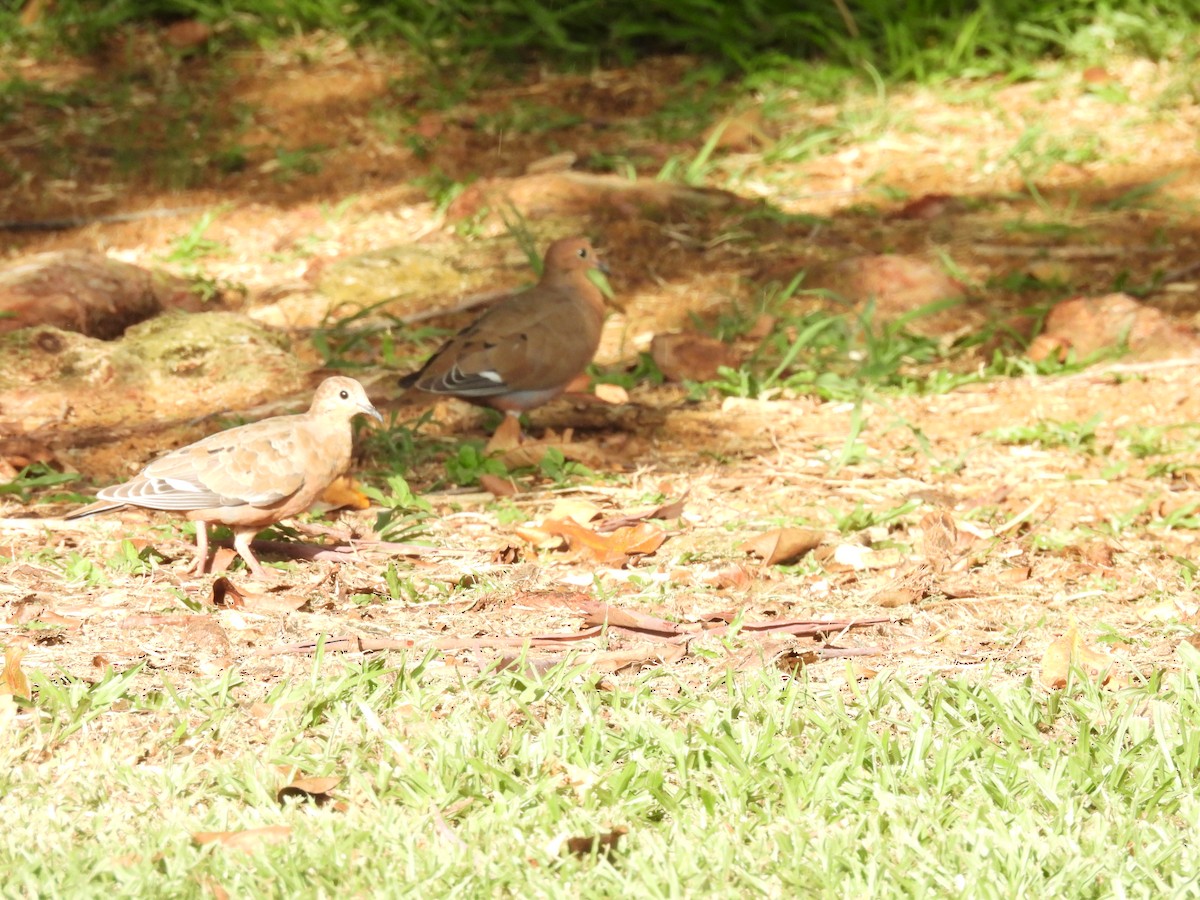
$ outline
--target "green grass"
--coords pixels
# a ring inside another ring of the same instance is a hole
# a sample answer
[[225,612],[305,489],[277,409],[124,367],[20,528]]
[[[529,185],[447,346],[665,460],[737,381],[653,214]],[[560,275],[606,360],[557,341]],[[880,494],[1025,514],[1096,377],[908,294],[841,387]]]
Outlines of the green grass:
[[[721,672],[700,683],[658,669],[598,690],[596,675],[567,663],[539,677],[504,672],[459,678],[423,661],[317,659],[310,677],[283,681],[264,695],[249,694],[235,673],[176,685],[161,673],[110,673],[95,684],[31,673],[37,696],[31,716],[5,727],[0,745],[0,857],[7,895],[207,896],[216,883],[233,895],[684,896],[1170,896],[1196,884],[1200,757],[1200,654],[1183,644],[1181,672],[1111,693],[1083,684],[1049,693],[1029,682],[932,678],[913,687],[886,677],[845,690],[789,678],[775,668]],[[332,795],[346,806],[279,803],[280,766],[297,766],[305,775],[343,777]],[[192,833],[268,826],[291,826],[288,840],[248,852],[194,845]],[[597,835],[628,828],[612,855],[572,855],[563,840]],[[220,741],[220,755],[196,751]]]
[[340,0],[158,0],[154,2],[60,0],[29,35],[19,24],[19,4],[0,10],[0,32],[11,40],[92,49],[129,24],[191,17],[217,27],[216,46],[245,41],[267,41],[315,29],[334,31],[354,41],[401,42],[435,63],[457,63],[481,55],[498,63],[527,63],[531,54],[569,66],[626,63],[643,54],[684,51],[745,73],[790,66],[793,60],[818,57],[841,67],[872,66],[887,78],[933,79],[1000,74],[1012,79],[1032,76],[1031,59],[1054,56],[1101,64],[1120,49],[1158,59],[1188,47],[1195,32],[1195,5],[1187,0],[1131,0],[1117,5],[1101,0],[1056,4],[1038,0],[993,0],[986,2],[910,0],[900,5],[884,0],[798,4],[780,0],[728,3],[717,0],[654,0],[636,5],[612,2],[570,3],[541,0],[502,0],[486,4],[457,0],[431,4],[414,0],[395,0],[389,4],[347,3]]

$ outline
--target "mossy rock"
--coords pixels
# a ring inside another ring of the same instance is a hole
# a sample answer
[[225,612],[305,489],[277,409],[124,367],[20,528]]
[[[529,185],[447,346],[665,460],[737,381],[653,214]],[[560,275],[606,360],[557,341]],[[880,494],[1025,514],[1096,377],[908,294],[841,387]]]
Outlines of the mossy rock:
[[118,442],[130,436],[152,434],[220,412],[245,409],[307,389],[307,366],[289,351],[288,339],[240,315],[226,311],[195,314],[170,313],[129,328],[119,340],[106,342],[50,327],[30,328],[0,336],[0,451],[19,452],[62,451]]

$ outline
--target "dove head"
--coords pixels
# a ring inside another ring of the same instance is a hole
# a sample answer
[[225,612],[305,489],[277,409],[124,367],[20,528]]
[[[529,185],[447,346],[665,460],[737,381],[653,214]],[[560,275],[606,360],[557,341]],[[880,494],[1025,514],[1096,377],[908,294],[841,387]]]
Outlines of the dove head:
[[321,415],[344,417],[348,421],[355,415],[360,413],[368,415],[382,422],[382,416],[369,400],[364,389],[360,383],[352,378],[341,376],[334,376],[323,381],[316,390],[310,409],[310,413]]
[[544,260],[544,278],[596,269],[607,272],[607,267],[600,261],[594,248],[589,240],[583,237],[572,237],[558,240],[551,244],[547,250]]

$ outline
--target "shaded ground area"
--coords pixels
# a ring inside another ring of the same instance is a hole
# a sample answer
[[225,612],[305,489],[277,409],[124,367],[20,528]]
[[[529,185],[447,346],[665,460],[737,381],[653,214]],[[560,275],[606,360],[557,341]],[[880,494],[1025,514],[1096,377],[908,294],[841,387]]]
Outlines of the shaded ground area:
[[[238,56],[219,74],[202,58],[177,61],[145,35],[146,46],[113,48],[113,60],[70,64],[12,63],[0,122],[1,212],[10,256],[78,247],[208,280],[223,307],[288,334],[292,353],[309,368],[340,364],[363,376],[402,423],[417,415],[389,387],[432,347],[427,336],[395,322],[529,277],[517,234],[535,245],[576,230],[599,238],[624,310],[610,318],[598,363],[610,374],[634,371],[655,334],[688,328],[724,336],[743,355],[788,345],[805,314],[864,307],[875,294],[878,324],[943,298],[946,278],[967,301],[914,324],[936,347],[987,334],[967,351],[934,362],[965,376],[1033,336],[1054,301],[1123,289],[1171,317],[1186,357],[1200,290],[1197,72],[1136,61],[1014,85],[953,84],[878,96],[864,84],[822,104],[786,86],[747,93],[712,83],[687,58],[651,60],[635,69],[565,76],[534,73],[500,84],[437,83],[396,61],[324,40]],[[334,515],[331,538],[356,550],[289,566],[278,588],[233,584],[260,593],[210,609],[213,580],[179,576],[190,539],[173,524],[135,512],[77,524],[58,519],[73,503],[0,494],[0,601],[6,634],[29,644],[23,666],[91,677],[141,661],[178,672],[216,674],[233,665],[249,683],[308,672],[317,635],[431,651],[448,667],[490,665],[532,635],[554,635],[530,653],[543,660],[581,651],[616,678],[662,662],[698,676],[725,665],[808,664],[813,678],[855,678],[893,669],[909,677],[986,664],[1020,679],[1036,671],[1045,648],[1077,619],[1132,681],[1165,664],[1192,627],[1199,369],[1187,361],[1109,363],[1083,373],[993,378],[943,393],[895,389],[837,401],[784,386],[757,398],[630,379],[630,403],[611,407],[562,401],[533,415],[533,431],[575,429],[569,460],[522,477],[514,497],[446,486],[474,464],[458,446],[486,432],[479,413],[445,403],[411,442],[405,431],[367,437],[362,467],[376,486],[399,464],[431,505],[417,556],[378,543],[377,509]],[[686,498],[648,528],[665,541],[652,552],[609,555],[611,538],[545,534],[562,496],[591,500],[600,518]],[[54,446],[50,461],[108,480],[146,459],[152,442],[143,436],[84,453]],[[849,669],[808,655],[818,643],[777,630],[718,632],[732,610],[749,623],[886,618],[854,631],[831,625],[818,645],[854,661]],[[636,628],[595,633],[576,603],[581,595],[685,625],[686,639]],[[778,526],[817,531],[816,549],[784,565],[765,565],[739,545]],[[35,223],[143,211],[169,214],[49,230]],[[278,390],[300,396],[312,380],[289,369]],[[779,298],[779,288],[805,270],[804,287],[829,290]],[[160,437],[163,446],[212,428],[208,419]],[[907,257],[901,269],[874,269],[882,253]],[[900,366],[926,380],[931,365],[914,356]],[[589,177],[617,173],[632,187]],[[335,323],[378,305],[343,329]],[[152,546],[158,566],[137,557]]]

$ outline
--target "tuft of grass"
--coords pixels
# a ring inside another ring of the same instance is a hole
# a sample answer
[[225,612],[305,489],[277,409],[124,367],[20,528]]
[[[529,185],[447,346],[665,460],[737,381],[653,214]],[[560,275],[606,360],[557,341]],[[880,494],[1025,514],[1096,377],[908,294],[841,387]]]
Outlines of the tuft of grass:
[[1059,447],[1082,453],[1091,454],[1096,453],[1096,429],[1104,417],[1098,413],[1084,422],[1042,420],[1030,425],[1005,426],[985,433],[983,437],[1003,444],[1034,445],[1044,448]]

